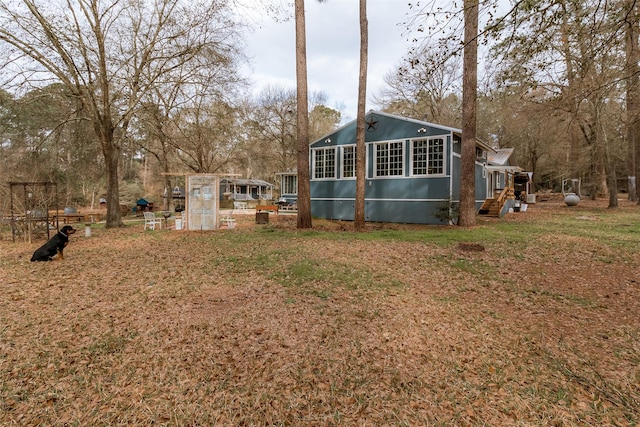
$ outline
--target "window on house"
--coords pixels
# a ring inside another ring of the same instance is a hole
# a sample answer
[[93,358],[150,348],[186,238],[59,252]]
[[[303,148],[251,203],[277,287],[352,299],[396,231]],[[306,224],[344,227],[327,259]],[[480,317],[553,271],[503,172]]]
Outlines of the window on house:
[[440,138],[431,138],[433,139],[413,140],[412,143],[412,175],[425,175],[444,174],[444,139]]
[[344,146],[342,150],[342,178],[352,178],[356,177],[356,146]]
[[405,144],[401,141],[397,142],[379,143],[375,144],[375,176],[381,177],[384,176],[403,176],[403,146]]
[[335,147],[329,148],[314,149],[313,164],[313,178],[318,179],[335,178],[336,174]]
[[297,194],[297,176],[293,175],[287,175],[283,176],[283,186],[282,193],[285,194]]

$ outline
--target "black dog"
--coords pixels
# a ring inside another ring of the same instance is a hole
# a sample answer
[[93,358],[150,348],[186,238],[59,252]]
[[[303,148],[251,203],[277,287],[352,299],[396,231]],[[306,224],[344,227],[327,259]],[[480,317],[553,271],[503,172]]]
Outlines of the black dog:
[[55,235],[42,246],[34,252],[31,261],[51,261],[56,254],[59,254],[59,259],[64,259],[63,255],[63,251],[69,242],[69,235],[75,233],[76,231],[73,227],[66,225]]

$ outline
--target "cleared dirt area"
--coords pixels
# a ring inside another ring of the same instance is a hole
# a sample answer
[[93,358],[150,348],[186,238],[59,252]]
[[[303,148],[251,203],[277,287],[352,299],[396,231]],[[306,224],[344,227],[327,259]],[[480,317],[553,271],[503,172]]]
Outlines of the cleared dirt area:
[[606,201],[585,201],[569,209],[556,196],[499,220],[480,218],[474,230],[370,223],[368,233],[353,234],[349,223],[314,221],[314,231],[295,230],[295,215],[271,215],[269,225],[256,225],[252,215],[237,215],[238,228],[205,233],[168,230],[142,232],[142,221],[114,231],[96,227],[88,239],[81,230],[73,236],[62,262],[29,263],[32,252],[42,243],[11,242],[6,231],[0,243],[0,425],[418,426],[437,425],[515,425],[530,426],[637,425],[640,408],[640,227],[640,209],[623,200],[616,214],[606,209]]

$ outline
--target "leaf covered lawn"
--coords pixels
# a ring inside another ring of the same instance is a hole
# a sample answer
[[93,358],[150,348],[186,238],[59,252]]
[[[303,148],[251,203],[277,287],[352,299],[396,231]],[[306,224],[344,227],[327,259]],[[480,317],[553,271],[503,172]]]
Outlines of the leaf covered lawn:
[[[350,231],[351,224],[316,221],[314,230],[296,231],[294,216],[272,215],[269,225],[255,225],[250,216],[239,218],[238,229],[211,232],[143,231],[141,222],[116,230],[95,227],[89,239],[80,231],[74,235],[62,261],[32,264],[28,258],[41,243],[0,241],[0,425],[424,426],[431,425],[636,425],[640,420],[640,264],[638,207],[623,206],[615,212],[585,200],[574,210],[555,203],[530,205],[530,210],[499,220],[481,220],[474,229],[373,224],[361,235]],[[481,250],[464,250],[466,241]]]

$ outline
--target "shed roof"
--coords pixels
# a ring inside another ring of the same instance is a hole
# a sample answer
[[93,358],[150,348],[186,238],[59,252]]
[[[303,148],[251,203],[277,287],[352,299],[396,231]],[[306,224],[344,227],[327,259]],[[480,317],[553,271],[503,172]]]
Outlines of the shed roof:
[[271,187],[275,185],[266,181],[255,179],[245,179],[227,178],[223,178],[220,180],[221,184],[226,183],[247,186],[264,186]]
[[489,165],[500,166],[505,166],[509,164],[509,160],[514,151],[514,148],[500,148],[493,152],[489,152],[487,158],[487,162]]

